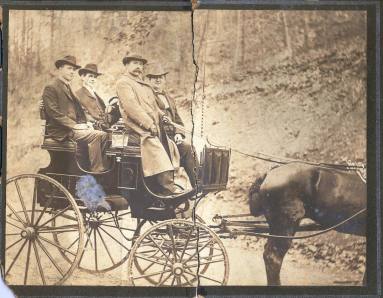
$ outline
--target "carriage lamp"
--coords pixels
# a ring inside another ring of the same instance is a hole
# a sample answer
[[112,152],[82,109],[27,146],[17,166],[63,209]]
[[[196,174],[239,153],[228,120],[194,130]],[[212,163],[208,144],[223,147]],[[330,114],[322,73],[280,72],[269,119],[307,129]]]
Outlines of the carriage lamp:
[[124,124],[119,122],[112,126],[110,130],[112,135],[112,140],[111,147],[114,148],[122,148],[128,145],[128,133],[126,132]]
[[114,148],[122,148],[127,146],[128,144],[128,133],[127,135],[126,131],[112,131],[112,142],[111,147]]

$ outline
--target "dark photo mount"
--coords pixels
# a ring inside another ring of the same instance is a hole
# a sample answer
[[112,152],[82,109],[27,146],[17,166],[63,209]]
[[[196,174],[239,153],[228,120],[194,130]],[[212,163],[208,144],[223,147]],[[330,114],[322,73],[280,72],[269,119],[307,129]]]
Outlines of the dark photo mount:
[[[167,288],[137,287],[102,285],[93,286],[79,285],[51,285],[47,286],[27,285],[11,285],[12,289],[20,296],[38,295],[63,296],[118,296],[141,297],[145,296],[162,297],[192,297],[198,294],[209,297],[217,296],[236,296],[240,297],[260,295],[276,296],[281,295],[345,295],[350,296],[371,295],[381,295],[381,208],[380,204],[381,174],[380,168],[381,162],[381,61],[381,3],[377,1],[320,1],[313,3],[305,1],[276,1],[271,3],[263,1],[198,1],[197,10],[251,10],[290,11],[303,12],[308,10],[328,12],[335,11],[360,11],[366,13],[366,48],[366,113],[367,119],[366,134],[367,138],[366,147],[368,181],[367,186],[367,226],[366,259],[367,285],[307,286],[286,285],[278,286],[235,286],[231,285],[219,286],[202,285],[197,289],[191,286]],[[9,139],[11,130],[7,125],[11,103],[9,93],[9,71],[12,66],[9,60],[8,46],[11,40],[9,34],[10,10],[67,10],[112,11],[130,10],[135,11],[175,11],[190,12],[191,24],[194,20],[194,31],[196,31],[196,10],[192,14],[190,1],[151,1],[147,3],[132,1],[123,2],[117,1],[41,1],[37,2],[27,1],[1,1],[3,12],[4,48],[4,69],[1,70],[3,86],[2,91],[2,111],[4,111],[4,140],[2,140],[2,163],[4,171],[2,173],[2,218],[6,218],[6,180],[12,178],[5,169],[9,170],[12,166],[7,159],[10,153],[6,145],[7,133]],[[232,168],[234,150],[226,151],[213,150],[212,157],[206,157],[209,150],[205,150],[204,170],[206,182],[204,186],[206,190],[219,191],[226,189]],[[138,187],[147,187],[141,184],[137,148],[131,147],[125,148],[128,162],[122,158],[120,172],[116,173],[115,181],[124,180],[117,187],[125,187],[125,191],[135,191]],[[56,144],[51,143],[47,148],[55,153],[51,157],[67,158],[71,153],[72,148],[62,152],[52,149]],[[1,244],[1,263],[4,264],[5,256],[5,247],[4,240],[6,231],[5,222],[1,222],[2,239]],[[242,77],[236,74],[235,83],[239,85],[251,75],[257,75],[257,71],[263,73],[261,67],[253,74],[249,73]],[[200,75],[205,76],[204,66],[199,65],[195,55],[190,66],[198,66]],[[204,85],[198,86],[194,85],[194,94],[209,87]],[[264,86],[256,82],[254,89],[262,94]],[[159,225],[157,231],[153,228],[152,238],[165,228]],[[174,230],[182,228],[194,235],[191,227],[187,228],[175,225]],[[70,188],[73,181],[63,184],[72,194],[75,190]],[[126,184],[126,176],[135,176],[132,183]],[[159,220],[173,218],[164,212]],[[52,207],[53,213],[68,206]],[[230,96],[243,96],[236,89]],[[205,200],[214,200],[219,203],[214,194]],[[263,250],[255,250],[254,254],[262,254]],[[239,261],[235,258],[230,260],[231,264]],[[219,251],[218,239],[214,248]],[[201,56],[205,54],[201,45],[200,50]],[[138,262],[126,261],[132,266]],[[211,126],[220,127],[218,121]],[[193,47],[197,43],[193,35]],[[218,177],[215,169],[220,168]],[[3,58],[1,54],[1,66],[3,67]],[[231,99],[223,98],[222,103]],[[255,154],[256,158],[265,157]],[[191,74],[195,69],[188,69]],[[49,184],[50,180],[41,182]],[[141,216],[139,207],[137,213]],[[66,192],[58,187],[59,191]],[[141,242],[145,243],[144,236]],[[212,177],[217,177],[215,182]],[[179,269],[175,266],[172,270]],[[218,78],[220,74],[214,74]],[[128,265],[122,262],[124,267]]]

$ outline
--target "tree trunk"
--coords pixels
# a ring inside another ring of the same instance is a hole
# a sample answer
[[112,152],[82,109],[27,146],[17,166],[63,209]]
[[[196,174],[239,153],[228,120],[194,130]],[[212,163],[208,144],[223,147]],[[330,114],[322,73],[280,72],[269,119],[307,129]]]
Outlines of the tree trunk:
[[284,35],[286,50],[289,57],[293,57],[293,51],[291,41],[290,32],[286,16],[286,14],[283,10],[281,13],[282,15],[282,19],[284,30]]
[[234,66],[235,72],[241,71],[242,67],[243,67],[244,55],[244,36],[243,15],[242,11],[238,10],[236,12],[236,38],[235,47],[234,62]]
[[306,52],[309,48],[310,47],[309,42],[309,24],[308,26],[309,19],[307,13],[303,13],[303,17],[304,27],[303,26],[304,34],[304,49]]

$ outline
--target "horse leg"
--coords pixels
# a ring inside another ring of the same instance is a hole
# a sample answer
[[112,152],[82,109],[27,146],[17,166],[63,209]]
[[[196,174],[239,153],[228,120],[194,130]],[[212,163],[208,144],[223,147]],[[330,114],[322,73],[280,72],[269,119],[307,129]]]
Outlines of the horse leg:
[[[263,256],[264,261],[266,270],[267,278],[267,282],[269,286],[276,286],[281,285],[280,278],[280,273],[282,265],[283,259],[288,250],[291,246],[292,240],[286,239],[269,238],[265,246]],[[276,234],[280,235],[293,236],[294,234],[294,225],[285,226],[285,231],[274,234],[274,232],[270,233],[276,235]]]
[[362,282],[363,286],[367,286],[367,267],[366,269],[363,276],[363,281]]
[[[304,205],[301,199],[296,197],[292,194],[285,192],[282,200],[272,204],[266,209],[265,216],[269,225],[271,235],[290,236],[294,236],[297,227],[298,227],[300,220],[304,217],[305,213]],[[282,265],[283,259],[291,245],[293,239],[274,237],[276,238],[269,238],[265,246],[263,257],[266,269],[268,285],[280,285],[280,272]]]

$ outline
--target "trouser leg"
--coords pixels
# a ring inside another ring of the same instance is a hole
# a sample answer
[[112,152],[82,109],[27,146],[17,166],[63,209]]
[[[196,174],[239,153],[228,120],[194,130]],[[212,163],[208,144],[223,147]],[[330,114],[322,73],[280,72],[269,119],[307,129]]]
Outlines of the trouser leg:
[[107,146],[108,136],[106,132],[95,130],[90,131],[86,130],[84,131],[74,131],[73,139],[77,142],[85,142],[88,147],[88,151],[90,166],[91,171],[99,172],[103,171],[108,168],[107,161],[105,153],[104,155]]
[[155,175],[155,178],[158,184],[162,189],[160,192],[165,195],[176,194],[182,193],[182,189],[181,189],[175,185],[174,180],[174,172],[172,171],[166,171]]
[[184,141],[180,144],[177,145],[180,155],[180,163],[181,165],[185,170],[188,175],[191,184],[194,188],[196,185],[197,170],[199,163],[199,162],[194,149],[190,144]]

